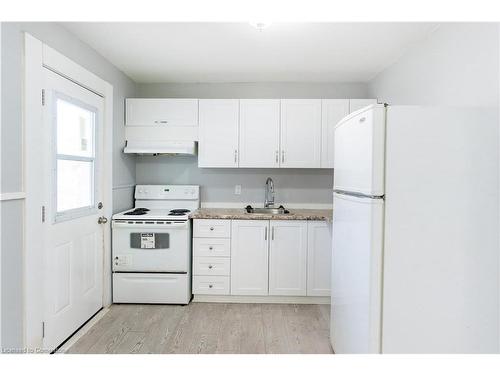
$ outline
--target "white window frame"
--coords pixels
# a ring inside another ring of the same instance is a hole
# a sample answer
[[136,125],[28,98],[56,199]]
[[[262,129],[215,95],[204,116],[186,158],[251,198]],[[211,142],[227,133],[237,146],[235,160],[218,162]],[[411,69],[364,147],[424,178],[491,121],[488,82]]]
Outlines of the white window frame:
[[[52,156],[53,162],[52,185],[52,202],[53,222],[57,223],[82,217],[95,214],[98,211],[96,199],[99,195],[99,189],[100,181],[97,181],[96,175],[98,170],[99,157],[98,153],[99,149],[98,128],[100,126],[99,119],[99,113],[98,109],[82,101],[59,92],[54,92],[53,99],[53,131]],[[94,113],[94,119],[92,132],[93,134],[93,157],[78,156],[74,155],[59,154],[57,150],[58,143],[57,122],[57,102],[59,99]],[[60,160],[79,161],[88,162],[92,162],[92,179],[91,183],[93,187],[91,200],[92,204],[89,206],[85,206],[63,211],[58,211],[57,206],[57,183],[58,171],[57,162]]]

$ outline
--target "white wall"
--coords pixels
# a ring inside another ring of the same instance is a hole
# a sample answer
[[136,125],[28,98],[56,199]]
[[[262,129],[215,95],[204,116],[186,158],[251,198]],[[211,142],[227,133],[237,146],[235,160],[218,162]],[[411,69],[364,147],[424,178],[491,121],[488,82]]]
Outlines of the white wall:
[[[264,182],[268,176],[274,178],[276,193],[276,202],[286,204],[295,203],[330,204],[332,200],[332,170],[310,169],[198,169],[196,157],[153,157],[137,156],[136,177],[137,183],[148,184],[197,184],[201,186],[201,198],[204,203],[217,203],[222,202],[243,204],[253,202],[264,202]],[[179,83],[137,84],[136,97],[182,97],[205,98],[367,98],[368,86],[362,83],[289,83]],[[233,187],[237,184],[242,185],[242,195],[235,195]]]
[[395,63],[372,80],[369,86],[370,95],[390,104],[408,104],[498,107],[498,79],[499,75],[498,32],[497,23],[458,23],[456,24],[443,24],[426,39],[416,44],[411,48]]
[[[134,95],[136,85],[120,71],[92,49],[56,23],[12,23],[4,22],[1,26],[2,49],[1,82],[2,87],[1,140],[1,193],[23,192],[23,133],[22,122],[23,32],[26,31],[112,84],[114,88],[114,121],[113,186],[133,185],[135,181],[135,162],[133,157],[124,155],[121,151],[124,137],[124,98]],[[21,200],[1,202],[2,233],[9,233],[9,236],[2,236],[1,282],[2,292],[2,346],[18,348],[23,347],[23,220],[24,202]],[[132,188],[127,190],[120,189],[120,194],[114,194],[114,211],[130,207],[132,203]],[[28,212],[28,215],[39,214]]]

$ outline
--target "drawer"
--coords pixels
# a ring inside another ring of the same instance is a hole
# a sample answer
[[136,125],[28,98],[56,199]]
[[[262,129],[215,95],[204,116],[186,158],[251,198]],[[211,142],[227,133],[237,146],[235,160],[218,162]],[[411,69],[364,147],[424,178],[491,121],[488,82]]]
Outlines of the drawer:
[[193,241],[194,256],[208,257],[213,256],[230,257],[230,246],[231,240],[223,238],[194,238]]
[[231,220],[223,220],[201,219],[194,219],[194,237],[199,237],[222,238],[230,238]]
[[173,304],[189,304],[191,297],[191,290],[190,279],[187,274],[138,273],[113,273],[113,303],[134,303]]
[[193,294],[199,294],[222,295],[230,295],[230,278],[227,276],[193,276]]
[[196,276],[203,275],[226,276],[230,276],[230,258],[212,257],[195,257],[193,267],[194,271],[193,272]]

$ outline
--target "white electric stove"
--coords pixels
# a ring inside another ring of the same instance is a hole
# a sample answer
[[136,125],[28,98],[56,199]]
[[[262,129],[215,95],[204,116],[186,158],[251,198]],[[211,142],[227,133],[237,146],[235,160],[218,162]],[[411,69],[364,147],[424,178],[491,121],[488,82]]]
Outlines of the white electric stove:
[[188,215],[199,207],[199,186],[189,185],[137,185],[135,189],[135,208],[114,215],[112,220],[113,256],[113,302],[121,303],[188,304],[191,298],[191,224]]

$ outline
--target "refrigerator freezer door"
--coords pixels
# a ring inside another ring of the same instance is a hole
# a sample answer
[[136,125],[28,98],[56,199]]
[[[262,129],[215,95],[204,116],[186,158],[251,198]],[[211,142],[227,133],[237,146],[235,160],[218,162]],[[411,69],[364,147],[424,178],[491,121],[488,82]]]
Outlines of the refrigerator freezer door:
[[385,107],[381,105],[374,105],[345,118],[335,126],[334,169],[334,189],[376,196],[384,195],[384,169],[385,147]]
[[383,215],[384,201],[380,199],[361,198],[339,194],[334,194],[333,250],[332,263],[331,342],[335,353],[379,353],[380,349],[382,268],[383,228]]
[[498,220],[499,195],[498,178],[498,118],[496,109],[394,106],[387,109],[387,152],[384,275],[383,339],[382,349],[384,353],[485,353],[498,352],[499,283]]

